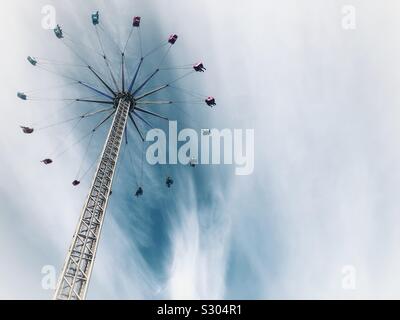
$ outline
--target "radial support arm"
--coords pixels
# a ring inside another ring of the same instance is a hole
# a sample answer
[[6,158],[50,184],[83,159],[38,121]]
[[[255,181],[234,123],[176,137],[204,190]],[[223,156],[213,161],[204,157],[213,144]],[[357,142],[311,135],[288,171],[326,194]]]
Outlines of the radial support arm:
[[156,113],[152,112],[136,107],[133,109],[144,113],[146,113],[154,116],[168,121],[169,119],[163,116]]
[[121,55],[122,63],[121,61],[121,65],[122,71],[121,69],[122,77],[122,92],[125,92],[125,55],[122,51]]
[[81,116],[81,118],[85,118],[91,116],[113,110],[113,108],[106,108],[108,109],[104,109],[93,112],[87,113]]
[[113,112],[109,115],[102,121],[93,129],[93,132],[97,131],[97,129],[98,129],[109,119],[115,114],[115,111]]
[[87,88],[88,88],[95,92],[108,98],[112,100],[113,98],[114,100],[114,98],[101,91],[100,91],[97,89],[87,84],[82,82],[83,81],[79,81],[78,83],[86,87]]
[[97,74],[91,66],[88,66],[88,68],[100,81],[110,92],[114,97],[118,96],[116,94],[106,82]]
[[168,87],[169,85],[167,84],[165,85],[164,85],[160,87],[150,91],[142,95],[135,98],[136,102],[137,101],[145,97],[149,96],[162,90]]
[[129,117],[132,122],[134,125],[136,129],[139,134],[142,141],[143,141],[144,143],[145,139],[143,135],[139,129],[136,123],[131,114],[132,113],[129,113]]
[[159,69],[156,69],[140,86],[134,91],[132,95],[134,96],[137,93],[154,77],[159,71]]
[[93,103],[104,104],[108,104],[112,105],[115,103],[112,101],[104,101],[96,100],[80,99],[76,99],[77,102],[84,102]]
[[130,84],[128,92],[131,93],[135,82],[139,72],[144,59],[143,57],[142,57],[139,63],[133,78]]
[[133,112],[135,115],[136,116],[151,128],[153,128],[152,124],[147,121],[147,120],[140,116],[137,112],[133,111]]
[[171,104],[174,102],[172,101],[136,101],[136,104],[139,105],[156,105]]

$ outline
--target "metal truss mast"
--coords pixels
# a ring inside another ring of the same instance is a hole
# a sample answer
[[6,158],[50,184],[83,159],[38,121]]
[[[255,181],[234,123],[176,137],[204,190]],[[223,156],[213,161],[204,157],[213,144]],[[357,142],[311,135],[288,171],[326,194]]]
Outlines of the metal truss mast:
[[[56,99],[36,96],[37,90],[29,91],[28,95],[23,92],[17,92],[17,97],[22,100],[67,102],[66,107],[76,104],[90,104],[104,107],[92,110],[71,119],[63,119],[58,123],[37,127],[37,124],[26,124],[20,126],[24,134],[30,135],[39,131],[72,121],[77,121],[70,131],[71,135],[82,120],[103,115],[95,127],[75,143],[70,148],[88,139],[87,147],[82,159],[81,165],[72,186],[76,188],[92,169],[95,162],[91,164],[88,170],[82,173],[82,168],[97,129],[112,122],[93,180],[62,269],[54,296],[54,300],[85,300],[96,254],[117,164],[123,139],[128,147],[128,129],[133,128],[137,133],[142,145],[141,176],[136,182],[138,188],[134,196],[138,198],[143,196],[142,184],[145,138],[144,130],[155,127],[150,119],[170,121],[165,115],[156,113],[151,106],[178,104],[185,106],[189,104],[200,104],[212,107],[216,105],[215,98],[175,86],[175,84],[195,72],[200,73],[205,72],[206,68],[202,62],[171,67],[164,67],[167,56],[178,39],[178,34],[172,34],[165,38],[161,44],[147,52],[143,51],[141,32],[141,17],[137,16],[133,17],[130,33],[124,47],[120,47],[100,24],[100,15],[97,10],[90,16],[99,45],[98,49],[89,46],[65,33],[59,24],[54,30],[55,36],[75,55],[79,62],[71,64],[56,60],[28,56],[27,60],[33,66],[69,81],[64,86],[78,86],[85,92],[92,92],[92,96]],[[131,79],[125,79],[129,69],[125,55],[129,50],[129,43],[135,40],[139,52],[135,56],[135,66],[131,71]],[[107,80],[94,59],[85,56],[86,51],[82,51],[83,47],[89,48],[102,58],[112,81],[111,85]],[[85,70],[96,82],[92,83],[89,77],[81,79],[59,70],[60,66],[79,68],[75,70]],[[190,97],[190,101],[185,99],[176,101],[162,98],[161,94],[169,89],[177,90]],[[120,78],[112,67],[116,60],[111,61],[105,53],[112,47],[120,52]],[[158,83],[155,87],[148,85],[166,70],[174,70],[178,73],[176,78]],[[50,166],[69,149],[57,153],[53,152],[40,162],[45,166]],[[151,64],[157,67],[148,74],[144,73],[148,59],[158,59]],[[171,188],[173,181],[172,176],[167,176],[165,181],[166,187]],[[104,35],[114,43],[103,43]],[[54,89],[41,89],[49,92]]]
[[79,221],[70,247],[67,256],[54,297],[57,300],[81,300],[85,299],[90,278],[99,241],[100,233],[103,225],[106,209],[111,191],[113,179],[124,134],[131,106],[132,101],[121,97],[117,102],[116,112],[102,153],[100,161]]

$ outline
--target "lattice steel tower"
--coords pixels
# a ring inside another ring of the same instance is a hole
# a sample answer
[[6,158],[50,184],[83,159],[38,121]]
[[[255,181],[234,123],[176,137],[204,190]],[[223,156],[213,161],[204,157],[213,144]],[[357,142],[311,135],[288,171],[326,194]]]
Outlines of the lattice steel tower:
[[100,233],[103,225],[105,213],[110,193],[116,166],[131,105],[130,101],[120,97],[116,112],[105,145],[90,191],[83,209],[62,272],[60,283],[58,284],[55,296],[56,299],[84,299],[86,294],[89,281],[93,267],[94,259],[96,255]]
[[[170,50],[179,37],[174,34],[146,54],[143,55],[140,29],[141,17],[134,17],[131,31],[123,49],[113,42],[120,52],[121,79],[116,78],[111,62],[106,54],[101,34],[106,32],[99,24],[100,19],[98,11],[91,16],[101,51],[101,56],[113,85],[109,84],[103,75],[84,59],[80,50],[76,50],[72,45],[77,43],[57,25],[54,31],[57,38],[76,55],[83,64],[78,66],[89,70],[106,92],[93,85],[48,68],[53,62],[47,59],[41,59],[29,56],[28,60],[31,65],[73,81],[73,84],[83,87],[95,94],[95,98],[63,99],[70,100],[74,103],[86,103],[98,105],[108,105],[108,108],[86,113],[77,117],[80,121],[85,118],[107,113],[106,117],[99,122],[85,137],[90,135],[91,139],[97,130],[112,118],[112,122],[107,136],[88,195],[81,214],[59,279],[54,298],[58,300],[78,300],[85,299],[95,259],[109,198],[111,194],[113,181],[119,156],[124,138],[128,141],[127,132],[127,125],[130,120],[142,141],[146,141],[138,123],[153,128],[152,124],[143,116],[149,116],[169,121],[168,118],[145,108],[154,105],[181,103],[206,104],[211,107],[215,105],[215,98],[182,90],[197,100],[192,101],[144,100],[167,88],[181,89],[172,85],[193,72],[205,72],[203,63],[199,63],[167,68],[160,68]],[[140,55],[136,65],[128,88],[125,87],[125,54],[129,41],[136,31],[139,43]],[[164,84],[148,90],[144,90],[151,80],[161,71],[172,69],[188,71],[175,79]],[[156,68],[148,75],[141,78],[140,74],[144,60],[159,50],[166,50]],[[30,96],[25,93],[18,92],[18,97],[23,100],[39,100]],[[32,127],[20,126],[25,134],[31,134],[36,130]],[[55,158],[47,158],[42,161],[46,166],[54,163]],[[166,183],[169,189],[173,182],[172,177],[167,177]],[[144,190],[140,187],[135,196],[141,196]],[[82,182],[78,179],[71,184],[77,186]],[[59,66],[59,61],[55,61],[54,65]]]

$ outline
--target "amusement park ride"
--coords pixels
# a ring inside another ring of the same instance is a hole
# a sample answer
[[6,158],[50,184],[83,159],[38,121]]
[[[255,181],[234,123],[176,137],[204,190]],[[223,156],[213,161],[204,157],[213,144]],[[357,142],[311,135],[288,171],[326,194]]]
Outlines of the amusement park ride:
[[[146,100],[157,93],[169,88],[180,89],[173,84],[194,72],[203,72],[207,70],[201,62],[194,64],[175,67],[189,71],[177,79],[146,91],[144,90],[152,79],[162,70],[161,66],[171,48],[179,38],[176,34],[170,35],[165,42],[147,54],[143,54],[140,29],[141,17],[134,17],[132,23],[131,30],[124,49],[120,50],[120,79],[116,77],[110,60],[106,54],[101,34],[106,31],[100,27],[100,16],[98,11],[91,16],[98,40],[102,58],[108,71],[111,84],[76,50],[64,40],[69,37],[58,24],[54,31],[55,36],[67,46],[83,63],[82,67],[87,69],[105,90],[100,89],[95,86],[46,68],[50,64],[49,60],[36,58],[29,55],[27,59],[32,66],[41,68],[73,81],[77,85],[94,93],[96,98],[90,98],[68,99],[76,102],[107,106],[107,108],[78,116],[78,120],[101,114],[107,114],[89,133],[90,140],[97,130],[111,120],[111,125],[97,167],[92,183],[73,237],[55,293],[54,299],[61,300],[78,300],[85,299],[91,275],[108,202],[110,197],[117,164],[124,138],[127,143],[127,123],[131,123],[139,135],[141,140],[145,142],[145,137],[138,124],[139,122],[151,128],[151,124],[144,115],[169,121],[167,117],[149,110],[152,105],[183,103],[166,100]],[[127,66],[126,59],[126,48],[131,38],[136,32],[138,36],[140,53],[131,81],[127,83],[125,78]],[[167,49],[156,69],[139,81],[139,75],[143,67],[143,63],[152,53],[166,47]],[[216,103],[214,97],[206,97],[193,93],[192,97],[200,99],[192,103],[204,103],[212,108]],[[31,126],[21,126],[23,133],[29,135],[35,133],[35,128]],[[17,96],[23,100],[35,100],[23,92],[18,92]],[[174,182],[172,176],[167,176],[165,183],[168,188],[172,187]],[[51,165],[56,159],[49,157],[41,161],[45,165]],[[138,197],[143,196],[143,189],[140,185],[134,195]],[[80,179],[75,179],[72,184],[75,188],[81,183]],[[193,167],[198,163],[193,158],[189,165]]]

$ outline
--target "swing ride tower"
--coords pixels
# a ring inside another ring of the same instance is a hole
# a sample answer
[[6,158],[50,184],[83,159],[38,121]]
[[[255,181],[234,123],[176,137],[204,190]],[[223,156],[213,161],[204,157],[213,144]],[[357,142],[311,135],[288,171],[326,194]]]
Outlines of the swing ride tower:
[[[170,50],[179,37],[174,33],[154,49],[143,55],[140,28],[141,17],[133,17],[132,28],[123,50],[114,42],[115,47],[120,51],[120,77],[116,77],[112,65],[112,61],[107,57],[101,35],[105,31],[99,24],[99,12],[95,12],[91,16],[101,50],[99,54],[104,62],[111,80],[111,85],[99,70],[90,65],[80,52],[71,47],[76,42],[58,26],[53,30],[58,39],[79,58],[83,65],[74,65],[88,70],[91,74],[106,91],[94,85],[49,68],[52,60],[36,58],[29,56],[27,60],[33,66],[72,81],[72,83],[92,92],[96,96],[87,98],[61,99],[78,103],[83,103],[97,105],[108,105],[107,109],[96,110],[62,122],[78,119],[74,129],[81,120],[107,113],[106,117],[99,122],[91,131],[78,141],[78,143],[90,136],[87,151],[97,129],[104,125],[112,118],[111,125],[103,148],[98,159],[96,170],[64,263],[54,296],[54,300],[82,300],[86,298],[88,287],[92,272],[107,207],[112,191],[112,186],[124,138],[126,146],[128,145],[128,123],[134,127],[143,143],[145,138],[140,125],[154,128],[152,124],[146,117],[170,121],[167,117],[153,111],[150,107],[157,105],[186,104],[205,104],[211,107],[215,106],[215,99],[180,88],[173,86],[174,83],[195,72],[204,72],[205,68],[202,62],[170,68],[162,68],[162,64]],[[140,52],[139,58],[133,71],[131,81],[127,83],[125,78],[127,66],[125,52],[134,30],[138,30],[138,36]],[[161,71],[170,69],[187,70],[185,74],[154,88],[146,89],[151,80]],[[197,100],[191,101],[152,100],[159,92],[164,91],[169,88],[180,90]],[[157,68],[144,77],[140,76],[145,59],[162,48],[167,48],[157,64]],[[19,91],[16,95],[23,100],[41,100]],[[23,133],[30,134],[37,131],[33,127],[21,126]],[[56,158],[48,158],[41,161],[46,165],[51,165]],[[169,189],[173,182],[172,177],[167,177],[166,183]],[[72,184],[76,188],[81,182],[78,176]],[[137,192],[136,196],[143,196],[143,190],[140,186],[141,193]],[[57,60],[54,65],[59,66]]]
[[100,233],[104,222],[104,216],[107,206],[111,190],[112,183],[126,125],[130,111],[131,103],[127,98],[121,97],[118,102],[114,118],[109,132],[105,144],[87,199],[84,206],[75,232],[66,259],[55,295],[55,299],[60,300],[81,300],[85,298],[89,281],[93,267],[99,240]]

